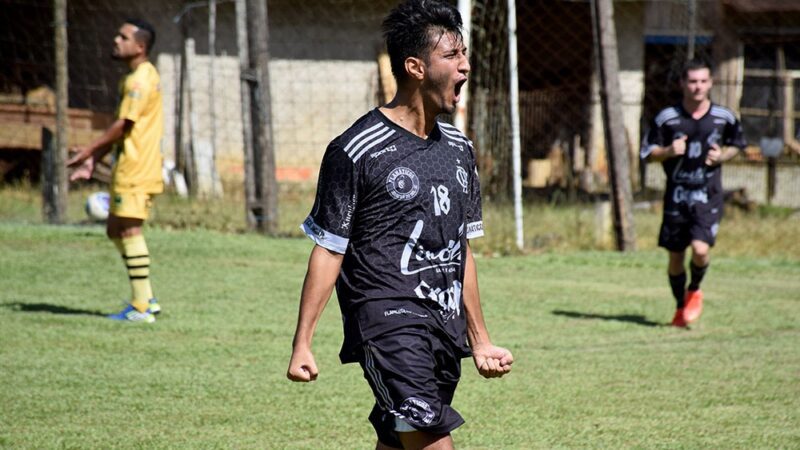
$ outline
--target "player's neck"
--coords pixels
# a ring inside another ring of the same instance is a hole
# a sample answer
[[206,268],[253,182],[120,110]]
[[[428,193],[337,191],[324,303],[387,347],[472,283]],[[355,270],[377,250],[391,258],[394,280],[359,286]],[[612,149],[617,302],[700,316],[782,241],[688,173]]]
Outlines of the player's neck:
[[418,136],[423,139],[427,139],[436,124],[436,115],[427,114],[423,100],[420,95],[404,95],[400,89],[397,94],[392,101],[379,108],[382,113],[391,121],[413,134]]
[[703,116],[707,113],[711,106],[711,102],[709,98],[707,98],[701,101],[696,101],[692,99],[683,99],[682,105],[685,110],[695,119],[699,118]]
[[141,64],[148,61],[147,55],[141,55],[131,59],[128,61],[128,65],[131,71],[134,71]]

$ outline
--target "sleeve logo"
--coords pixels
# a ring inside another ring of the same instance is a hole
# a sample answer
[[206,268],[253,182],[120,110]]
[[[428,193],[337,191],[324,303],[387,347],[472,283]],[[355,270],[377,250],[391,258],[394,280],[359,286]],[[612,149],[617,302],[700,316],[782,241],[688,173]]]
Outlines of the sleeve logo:
[[315,236],[322,240],[326,239],[325,238],[325,232],[322,228],[317,225],[311,217],[308,217],[305,222],[305,224],[311,231]]
[[473,235],[477,233],[483,233],[483,222],[481,221],[479,222],[473,222],[468,224],[467,227],[467,235],[469,236]]

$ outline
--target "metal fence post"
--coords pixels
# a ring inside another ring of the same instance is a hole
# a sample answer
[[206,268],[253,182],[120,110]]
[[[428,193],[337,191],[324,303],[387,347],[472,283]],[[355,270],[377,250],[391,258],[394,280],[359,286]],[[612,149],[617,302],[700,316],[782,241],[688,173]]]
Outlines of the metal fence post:
[[632,208],[632,197],[628,153],[622,120],[621,95],[619,80],[619,68],[616,35],[612,0],[593,0],[592,4],[596,35],[595,44],[599,62],[598,66],[601,84],[600,89],[605,130],[604,129],[610,172],[615,235],[617,249],[621,251],[634,251],[636,244]]

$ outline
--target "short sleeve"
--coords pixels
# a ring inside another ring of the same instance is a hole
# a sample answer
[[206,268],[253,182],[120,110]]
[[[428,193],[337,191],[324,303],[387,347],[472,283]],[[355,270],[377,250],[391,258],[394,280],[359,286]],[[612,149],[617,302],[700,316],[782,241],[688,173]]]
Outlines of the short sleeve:
[[741,123],[738,119],[734,119],[733,122],[729,122],[726,127],[723,137],[723,146],[733,146],[739,148],[740,150],[745,148],[747,144]]
[[466,215],[467,233],[466,235],[467,239],[471,239],[480,237],[484,235],[484,230],[482,218],[482,209],[480,185],[479,177],[477,167],[474,162],[474,150],[473,152],[473,159],[472,176],[470,177],[469,196]]
[[312,211],[300,227],[306,235],[319,245],[329,250],[342,254],[346,252],[352,228],[353,217],[359,197],[358,192],[359,179],[357,166],[348,156],[340,146],[332,143],[327,149],[321,165],[315,201]]
[[145,71],[136,71],[125,79],[123,87],[123,91],[117,118],[137,122],[146,106],[148,98],[154,88],[147,78]]
[[658,147],[665,147],[666,145],[662,126],[658,126],[655,120],[653,120],[650,127],[643,140],[640,150],[640,158],[645,159],[649,157],[653,150]]

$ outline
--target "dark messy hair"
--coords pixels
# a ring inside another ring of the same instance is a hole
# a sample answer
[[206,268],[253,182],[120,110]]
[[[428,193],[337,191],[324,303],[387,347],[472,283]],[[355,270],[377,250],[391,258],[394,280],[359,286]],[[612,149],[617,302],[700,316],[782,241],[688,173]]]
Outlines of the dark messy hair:
[[701,58],[694,58],[685,62],[682,67],[681,80],[686,80],[688,76],[688,72],[701,69],[708,69],[710,73],[713,69],[711,64],[708,60]]
[[135,39],[145,45],[145,53],[149,54],[156,41],[156,33],[154,27],[148,22],[142,19],[134,18],[125,19],[125,23],[133,25],[137,27],[137,30],[134,34]]
[[406,0],[395,8],[387,15],[382,24],[382,29],[391,63],[392,72],[398,81],[405,79],[407,75],[405,69],[405,60],[409,57],[427,58],[437,42],[446,33],[452,33],[461,39],[462,19],[457,9],[447,2],[436,0]]

